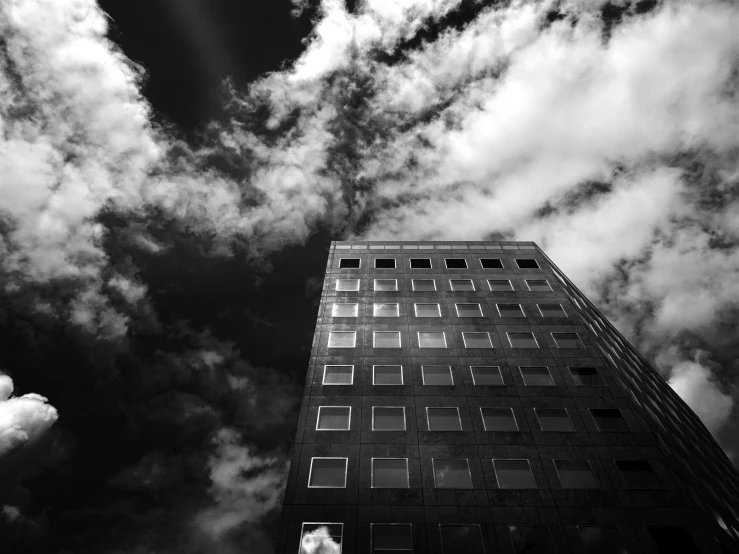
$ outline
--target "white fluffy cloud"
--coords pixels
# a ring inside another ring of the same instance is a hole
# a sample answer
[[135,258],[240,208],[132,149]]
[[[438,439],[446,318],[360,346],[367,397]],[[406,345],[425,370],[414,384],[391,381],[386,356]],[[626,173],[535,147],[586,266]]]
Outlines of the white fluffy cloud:
[[673,367],[669,381],[670,385],[693,410],[701,419],[708,429],[715,433],[725,422],[729,416],[733,405],[732,397],[722,391],[713,378],[710,370],[696,362],[685,361]]
[[340,554],[341,550],[341,545],[336,542],[330,535],[327,527],[320,527],[312,531],[304,534],[301,541],[301,549],[299,554]]

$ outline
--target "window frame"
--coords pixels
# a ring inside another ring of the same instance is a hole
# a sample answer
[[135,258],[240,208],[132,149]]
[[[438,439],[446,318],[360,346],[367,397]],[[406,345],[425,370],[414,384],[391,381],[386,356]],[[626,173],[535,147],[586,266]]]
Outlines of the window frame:
[[[373,318],[382,317],[399,317],[399,303],[385,302],[373,302]],[[388,306],[395,306],[395,315],[378,315],[377,312],[378,307],[383,305]]]
[[381,526],[404,526],[409,528],[411,540],[411,549],[405,549],[393,548],[391,552],[406,552],[412,554],[415,552],[415,545],[413,539],[413,527],[412,523],[393,523],[372,522],[370,525],[370,553],[375,554],[386,550],[375,550],[374,547],[374,533],[373,535],[374,526],[378,525]]
[[471,471],[469,463],[469,458],[443,458],[432,458],[432,472],[434,484],[434,489],[455,489],[455,487],[439,487],[437,483],[436,475],[435,462],[437,460],[465,460],[470,483],[471,486],[464,489],[456,489],[459,490],[471,490],[475,488],[472,479]]
[[[501,258],[479,258],[480,266],[483,269],[505,269],[505,265],[503,263],[503,259]],[[500,267],[485,267],[483,263],[483,260],[496,260],[500,263]]]
[[[577,332],[550,332],[553,341],[558,349],[585,349],[586,347],[582,340]],[[556,335],[575,335],[580,346],[560,346],[557,340]]]
[[[570,416],[567,408],[542,408],[534,407],[534,412],[535,418],[539,426],[539,431],[541,432],[550,433],[555,432],[562,433],[566,433],[577,432]],[[571,430],[565,431],[560,430],[554,431],[548,430],[544,430],[539,415],[539,410],[564,410],[571,427]]]
[[[353,386],[354,370],[354,364],[324,364],[324,369],[323,376],[321,384],[323,386]],[[351,367],[351,382],[347,384],[325,383],[326,376],[326,367]]]
[[516,545],[514,541],[513,532],[515,529],[530,528],[534,527],[546,529],[548,540],[547,546],[551,549],[551,553],[555,553],[557,548],[554,542],[551,531],[551,526],[547,524],[508,524],[508,535],[511,542],[512,548],[511,552],[514,554],[519,554],[516,549]]
[[[441,314],[440,303],[424,302],[420,302],[418,303],[414,303],[414,316],[417,318],[441,318],[442,316]],[[418,315],[418,305],[436,305],[437,309],[438,316],[434,316]]]
[[[654,467],[651,461],[647,459],[620,459],[618,460],[614,459],[613,463],[626,490],[662,490],[665,488]],[[620,462],[643,462],[648,465],[655,482],[653,486],[649,487],[634,487],[630,485],[624,477],[625,471],[618,466]]]
[[[445,331],[417,331],[418,349],[448,349],[448,344]],[[440,332],[444,340],[444,347],[438,346],[421,346],[420,333],[438,333]]]
[[[455,307],[456,313],[458,318],[483,318],[484,316],[482,309],[482,305],[480,303],[466,302],[461,303],[455,303]],[[479,311],[479,315],[460,315],[459,310],[459,305],[466,306],[477,306]]]
[[[500,366],[492,366],[470,365],[470,372],[473,383],[473,386],[506,386],[504,377],[503,376],[502,371]],[[502,382],[500,385],[478,385],[476,382],[474,368],[484,368],[487,367],[497,368],[497,370]]]
[[[352,406],[342,405],[331,406],[329,405],[322,405],[318,407],[315,431],[347,431],[351,430],[351,424]],[[326,429],[318,427],[320,420],[321,410],[324,408],[349,408],[349,413],[348,420],[346,429]]]
[[[347,489],[348,473],[348,457],[336,456],[312,456],[309,470],[308,483],[307,488],[334,489],[338,489],[340,488]],[[345,461],[344,468],[344,485],[340,487],[322,486],[311,485],[311,477],[312,479],[314,461],[318,459],[342,459]]]
[[[607,386],[601,374],[597,367],[593,366],[567,366],[568,370],[573,381],[576,387],[602,387]],[[571,371],[574,369],[586,369],[594,369],[596,375],[600,382],[599,384],[582,384],[578,383],[574,373]]]
[[[633,430],[625,417],[623,411],[619,408],[588,408],[588,412],[593,421],[598,432],[605,433],[624,433],[633,432]],[[611,410],[616,411],[620,414],[620,418],[627,428],[623,430],[602,430],[598,424],[597,420],[593,413],[594,410]]]
[[[373,364],[372,369],[372,386],[404,386],[403,366],[402,364]],[[400,384],[377,384],[375,381],[375,367],[396,367],[400,368]]]
[[[361,258],[344,258],[340,257],[339,260],[339,269],[361,269]],[[341,265],[344,260],[358,260],[360,264],[356,267],[342,267]]]
[[[539,349],[540,346],[534,332],[526,331],[527,332],[521,331],[516,331],[512,332],[506,332],[506,335],[511,349]],[[526,346],[522,347],[514,346],[511,341],[511,334],[523,334],[526,333],[530,334],[533,338],[537,346]]]
[[[523,304],[511,302],[503,302],[497,303],[497,301],[495,305],[497,310],[499,318],[523,318],[527,317],[522,305]],[[500,306],[512,306],[515,305],[519,307],[520,315],[514,315],[516,316],[508,315],[503,315],[500,309]]]
[[[561,303],[557,303],[551,302],[553,303],[544,303],[540,304],[538,302],[536,305],[542,318],[569,318],[569,316]],[[541,307],[543,305],[558,305],[563,315],[558,315],[554,316],[550,315],[545,315]]]
[[[549,366],[518,366],[519,372],[521,376],[524,386],[541,387],[547,387],[556,386],[556,384],[550,369]],[[521,371],[525,368],[542,368],[546,369],[548,375],[551,381],[551,384],[543,385],[530,385],[526,383],[526,378],[523,371]]]
[[[486,279],[489,289],[489,291],[494,292],[508,292],[515,291],[512,280],[510,279]],[[492,287],[491,281],[507,281],[509,285],[510,288],[505,290],[501,290],[495,289],[495,291]]]
[[[439,406],[425,406],[426,413],[426,417],[427,429],[428,432],[464,432],[463,424],[461,419],[461,415],[459,407]],[[459,422],[459,430],[447,430],[443,431],[439,430],[432,430],[430,424],[429,413],[429,409],[438,410],[456,410],[458,422]]]
[[[436,278],[432,278],[430,279],[411,279],[412,289],[412,291],[417,292],[436,292],[437,290],[435,279]],[[433,291],[416,289],[416,281],[430,281],[433,285]]]
[[[538,262],[539,261],[534,258],[514,258],[516,265],[518,269],[527,270],[541,270],[541,267]],[[521,267],[519,261],[533,261],[536,265],[536,267]]]
[[[374,269],[397,269],[397,259],[394,257],[386,258],[388,257],[375,257],[373,263]],[[377,262],[380,260],[392,260],[394,266],[390,267],[378,267]]]
[[[407,427],[406,406],[384,406],[372,406],[371,415],[371,431],[396,432],[407,432]],[[403,429],[401,430],[375,429],[375,408],[388,408],[401,409],[403,414]]]
[[[358,309],[359,303],[337,302],[332,303],[331,318],[354,318],[358,317]],[[337,306],[354,306],[354,315],[337,315],[335,312]]]
[[299,548],[299,554],[301,554],[302,548],[302,542],[305,535],[305,531],[304,529],[305,525],[315,525],[320,526],[332,526],[339,525],[341,530],[339,547],[343,552],[343,538],[344,522],[302,522],[301,525],[300,540],[298,548]]
[[[402,348],[402,336],[401,331],[373,331],[373,337],[372,348],[387,349],[396,349]],[[398,338],[398,346],[376,346],[377,340],[377,334],[390,334],[392,333],[396,334]]]
[[618,525],[588,524],[576,524],[577,531],[577,535],[580,540],[580,542],[582,549],[585,554],[588,554],[587,546],[583,540],[581,530],[583,528],[592,528],[599,527],[604,528],[615,529],[621,540],[621,544],[617,546],[624,547],[624,552],[628,552],[626,545]]
[[[537,485],[535,476],[531,467],[530,460],[525,458],[492,458],[492,463],[498,489],[503,490],[535,490],[539,488]],[[513,461],[525,461],[527,465],[530,476],[533,483],[533,487],[527,487],[523,488],[517,487],[503,487],[501,484],[496,465],[496,461],[508,462]]]
[[[486,331],[462,331],[462,341],[464,349],[487,349],[494,350],[495,348],[490,335],[490,332]],[[486,334],[490,345],[491,346],[487,347],[467,346],[465,335],[468,334],[473,334],[471,333],[478,334]]]
[[[442,364],[431,364],[425,365],[421,365],[422,382],[423,386],[455,386],[453,373],[451,364],[447,366]],[[425,372],[424,367],[447,367],[449,371],[449,375],[452,382],[448,385],[427,385],[425,377]]]
[[[602,488],[593,469],[591,461],[587,459],[577,459],[564,458],[560,459],[552,459],[553,464],[562,490],[602,490]],[[563,483],[559,468],[556,462],[584,462],[586,463],[595,482],[596,486],[587,488],[577,487],[565,487]]]
[[479,535],[480,540],[480,544],[482,547],[482,552],[487,552],[481,526],[481,524],[475,523],[438,523],[439,535],[439,541],[441,554],[445,554],[442,530],[442,527],[475,527]]
[[[479,408],[481,420],[482,418],[483,428],[485,432],[521,432],[513,407],[495,406],[485,406]],[[513,418],[513,420],[516,426],[516,431],[508,431],[488,430],[485,423],[485,418],[483,412],[485,409],[509,410]]]
[[[524,279],[525,282],[527,287],[530,292],[553,292],[553,290],[550,283],[549,283],[548,279]],[[544,281],[547,285],[550,289],[546,291],[542,290],[535,290],[531,288],[530,281]]]
[[[399,488],[410,488],[409,465],[407,457],[388,457],[384,456],[382,457],[372,457],[371,460],[370,470],[371,484],[371,489],[380,488],[378,489]],[[375,460],[405,460],[405,475],[407,486],[405,487],[377,487],[375,484]]]
[[[444,261],[445,265],[445,269],[469,269],[469,266],[466,258],[446,258],[445,256]],[[464,262],[464,267],[449,267],[449,263],[448,262],[452,260],[456,261],[460,260]]]
[[[473,279],[469,279],[449,278],[450,291],[461,292],[471,292],[476,291],[476,288]],[[453,282],[455,281],[468,281],[472,287],[471,289],[455,289]]]
[[[338,292],[358,292],[361,287],[361,279],[358,278],[356,279],[336,278],[335,291]],[[350,289],[339,289],[339,283],[344,281],[352,281],[356,282],[356,288]]]
[[[433,262],[431,258],[409,258],[409,269],[433,269]],[[429,264],[429,267],[413,267],[413,262],[416,260],[428,260]]]
[[[398,283],[398,279],[382,278],[373,278],[373,292],[399,292]],[[382,290],[378,289],[378,281],[394,281],[395,285],[395,288],[391,290]]]
[[[349,349],[356,348],[357,342],[357,331],[329,331],[329,334],[326,348],[338,348]],[[352,346],[331,346],[331,335],[339,333],[347,334],[351,332],[354,336],[354,338]]]

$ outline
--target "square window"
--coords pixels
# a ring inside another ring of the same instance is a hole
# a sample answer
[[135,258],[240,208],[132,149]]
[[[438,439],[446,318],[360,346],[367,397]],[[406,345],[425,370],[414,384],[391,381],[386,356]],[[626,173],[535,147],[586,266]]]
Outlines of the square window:
[[595,526],[581,526],[577,528],[586,554],[628,554],[628,553],[617,527]]
[[560,304],[537,304],[542,317],[554,317],[565,318],[568,316]]
[[504,304],[496,304],[497,309],[501,317],[525,317],[525,315],[520,304],[511,304],[508,303]]
[[555,343],[558,348],[583,348],[583,346],[579,339],[578,335],[575,333],[551,333]]
[[445,261],[446,267],[450,269],[467,269],[467,263],[464,258],[446,258]]
[[395,303],[374,303],[373,310],[373,317],[399,317],[399,304]]
[[454,524],[440,524],[439,526],[442,550],[442,554],[485,554],[485,550],[483,542],[481,530],[479,525],[471,524],[464,525]]
[[347,458],[329,458],[313,457],[311,462],[308,488],[346,488]]
[[412,287],[413,291],[436,291],[435,280],[433,279],[412,279]]
[[526,280],[526,283],[530,291],[541,292],[547,292],[552,291],[551,287],[547,280]]
[[542,432],[543,431],[569,432],[574,431],[573,426],[566,409],[554,408],[538,408],[534,410]]
[[604,383],[598,373],[597,369],[594,367],[568,367],[576,386],[604,386]]
[[674,554],[678,552],[681,554],[700,554],[689,532],[684,527],[672,526],[648,526],[649,533],[657,549],[658,554]]
[[489,287],[490,291],[512,291],[514,290],[510,280],[500,279],[489,279],[487,280]]
[[499,366],[470,366],[474,386],[501,386],[505,384]]
[[324,368],[324,374],[322,384],[325,385],[353,385],[353,373],[354,365],[326,365]]
[[331,430],[344,431],[350,429],[351,410],[351,406],[320,406],[318,410],[317,425],[315,430]]
[[401,339],[400,332],[396,331],[375,331],[373,334],[373,348],[401,348]]
[[396,279],[374,279],[374,291],[398,291],[397,281]]
[[502,262],[500,259],[490,258],[481,258],[480,261],[482,267],[488,269],[496,269],[503,268]]
[[519,269],[539,269],[539,265],[535,259],[515,259]]
[[431,259],[427,258],[410,258],[410,267],[414,269],[428,269],[432,267]]
[[375,406],[372,411],[373,417],[373,431],[406,431],[405,407],[387,407]]
[[375,268],[384,269],[392,269],[396,267],[396,262],[395,258],[376,258],[375,261]]
[[427,408],[427,413],[428,427],[429,431],[462,431],[462,425],[458,408]]
[[615,463],[627,488],[632,489],[658,489],[662,488],[661,484],[654,471],[650,463],[646,460],[617,460]]
[[538,366],[536,367],[519,367],[525,386],[554,386],[555,384],[547,366]]
[[422,376],[423,384],[426,385],[449,386],[454,384],[452,375],[451,366],[437,365],[424,365],[422,368]]
[[513,547],[514,554],[554,554],[555,551],[549,530],[547,526],[509,526],[509,532]]
[[328,346],[330,348],[354,348],[356,344],[356,332],[329,331]]
[[493,460],[493,463],[498,485],[500,489],[531,489],[536,487],[533,475],[528,460]]
[[604,432],[627,432],[631,430],[619,409],[590,409],[591,416],[592,416],[599,431]]
[[444,332],[418,332],[419,348],[446,348],[446,341]]
[[298,554],[315,554],[317,544],[322,544],[325,551],[335,554],[341,554],[343,533],[343,523],[311,523],[307,522],[302,525],[300,550]]
[[440,305],[437,303],[418,303],[414,304],[415,314],[416,317],[441,317],[440,310]]
[[359,287],[360,279],[337,279],[336,284],[336,291],[358,291]]
[[519,430],[512,408],[481,408],[481,414],[485,431],[517,431]]
[[360,268],[360,259],[356,258],[340,258],[339,268]]
[[332,307],[332,317],[358,317],[358,303],[334,303]]
[[372,488],[409,488],[408,465],[408,461],[404,458],[372,458]]
[[413,545],[411,524],[371,524],[372,554],[394,554],[409,553],[413,552]]
[[456,304],[456,308],[458,317],[483,317],[482,309],[480,304],[468,303],[463,304]]
[[464,346],[466,348],[485,348],[492,349],[493,346],[488,332],[463,332],[462,335]]
[[373,385],[403,385],[402,365],[375,365],[373,368]]
[[475,291],[474,285],[471,279],[450,279],[450,284],[451,290],[456,291]]
[[533,333],[529,332],[525,332],[523,333],[507,333],[508,340],[512,348],[538,348],[538,344],[535,338]]
[[438,488],[454,488],[458,489],[469,488],[473,488],[469,466],[467,459],[438,459],[432,459],[435,487]]
[[586,460],[553,460],[558,473],[561,485],[565,489],[598,489],[599,487],[591,468],[590,463]]

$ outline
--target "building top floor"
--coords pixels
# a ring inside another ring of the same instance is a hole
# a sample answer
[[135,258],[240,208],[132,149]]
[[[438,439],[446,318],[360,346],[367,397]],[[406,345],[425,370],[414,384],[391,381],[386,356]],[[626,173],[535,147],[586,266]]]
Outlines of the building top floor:
[[534,242],[528,241],[387,241],[383,240],[377,241],[355,240],[357,241],[332,241],[330,250],[431,250],[448,251],[452,250],[487,251],[520,250],[539,250],[538,246]]

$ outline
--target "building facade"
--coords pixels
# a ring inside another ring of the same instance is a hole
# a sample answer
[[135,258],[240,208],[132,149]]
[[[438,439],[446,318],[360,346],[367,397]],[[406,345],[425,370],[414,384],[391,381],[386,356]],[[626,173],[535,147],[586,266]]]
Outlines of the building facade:
[[359,553],[506,554],[543,553],[654,554],[739,552],[739,474],[694,413],[533,242],[366,242],[332,242],[284,503],[277,553]]

